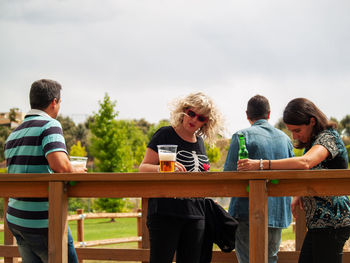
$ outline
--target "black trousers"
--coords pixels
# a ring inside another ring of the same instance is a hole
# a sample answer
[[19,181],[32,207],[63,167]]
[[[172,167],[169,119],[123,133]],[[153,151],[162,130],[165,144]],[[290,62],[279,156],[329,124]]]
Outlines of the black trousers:
[[174,257],[176,251],[176,263],[199,263],[205,227],[205,219],[191,219],[166,216],[149,216],[147,220],[147,225],[149,230],[150,240],[150,263],[171,263]]
[[350,233],[350,227],[345,227],[336,229],[330,228],[311,229],[307,232],[302,246],[300,255],[298,263],[342,263],[343,248],[345,243],[349,237]]

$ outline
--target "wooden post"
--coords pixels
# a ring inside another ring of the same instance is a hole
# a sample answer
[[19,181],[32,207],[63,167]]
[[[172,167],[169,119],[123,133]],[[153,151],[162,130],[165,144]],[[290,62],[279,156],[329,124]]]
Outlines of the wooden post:
[[77,209],[76,211],[78,215],[80,215],[79,219],[77,221],[77,241],[80,242],[84,242],[84,216],[83,214],[84,210],[82,209]]
[[297,214],[298,216],[296,220],[296,224],[295,241],[295,245],[296,251],[300,251],[306,234],[306,224],[305,211],[300,209],[301,208],[297,207]]
[[142,213],[142,209],[137,209],[138,216],[137,217],[137,236],[140,237],[141,237],[141,240],[138,241],[138,248],[142,248]]
[[49,226],[48,245],[48,249],[49,263],[68,263],[68,257],[67,250],[68,252],[67,235],[67,223],[68,201],[66,186],[64,182],[49,182]]
[[[10,198],[4,198],[4,245],[15,245],[16,243],[16,241],[9,229],[6,220],[6,213],[8,205],[8,199]],[[16,263],[19,261],[17,260],[19,259],[15,258],[4,257],[4,263]]]
[[[79,219],[77,221],[77,241],[80,243],[78,244],[83,244],[84,242],[84,216],[83,214],[84,210],[82,209],[77,209],[76,211],[78,215],[80,215]],[[83,260],[79,260],[78,259],[79,263],[83,263]]]
[[268,261],[268,199],[267,189],[265,180],[250,180],[249,183],[249,262],[254,263],[267,263]]
[[[149,235],[148,229],[146,223],[147,218],[148,202],[148,198],[142,198],[142,229],[141,227],[142,235],[142,248],[150,248]],[[148,261],[144,261],[141,263],[148,263]]]

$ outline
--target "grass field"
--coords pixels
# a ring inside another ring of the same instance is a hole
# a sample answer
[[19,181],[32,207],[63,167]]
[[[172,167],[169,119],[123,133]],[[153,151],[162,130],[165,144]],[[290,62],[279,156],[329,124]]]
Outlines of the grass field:
[[[85,220],[84,225],[85,226],[84,231],[84,237],[85,241],[106,239],[135,236],[137,235],[136,222],[137,224],[136,218],[122,218],[120,219],[116,219],[115,222],[112,222],[108,219],[93,219]],[[75,240],[77,240],[77,221],[70,221],[69,226],[72,232],[73,238]],[[4,238],[2,233],[0,236],[0,244],[3,244],[3,240]],[[1,220],[0,222],[2,225],[3,223]]]
[[[85,220],[84,224],[85,226],[84,231],[84,235],[85,241],[108,239],[115,238],[136,236],[137,234],[136,224],[137,224],[136,218],[122,218],[120,219],[116,219],[116,221],[111,223],[109,219],[93,219]],[[289,228],[282,231],[282,241],[288,240],[292,240],[295,238],[291,225]],[[70,221],[69,226],[72,232],[73,238],[75,240],[77,240],[76,232],[77,228],[77,224],[76,221]],[[3,238],[4,240],[3,233],[0,236],[0,244],[3,244]],[[0,224],[3,224],[3,221],[0,221]],[[129,246],[131,243],[125,245]],[[134,246],[136,248],[136,242]]]

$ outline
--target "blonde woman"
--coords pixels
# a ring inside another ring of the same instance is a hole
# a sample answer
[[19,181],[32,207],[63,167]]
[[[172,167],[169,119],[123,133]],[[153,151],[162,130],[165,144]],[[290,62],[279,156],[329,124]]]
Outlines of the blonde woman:
[[[222,131],[222,117],[210,98],[204,94],[198,91],[174,102],[174,107],[171,113],[171,126],[163,127],[156,131],[148,145],[146,151],[144,158],[139,168],[139,172],[155,172],[159,171],[159,161],[157,145],[166,144],[173,144],[178,146],[175,167],[175,171],[185,172],[188,171],[209,171],[210,165],[209,160],[206,154],[203,138],[210,143],[214,142],[217,136]],[[147,225],[150,235],[150,263],[171,263],[176,251],[176,262],[181,263],[194,263],[199,262],[204,232],[205,223],[204,216],[204,198],[150,198],[148,205]]]

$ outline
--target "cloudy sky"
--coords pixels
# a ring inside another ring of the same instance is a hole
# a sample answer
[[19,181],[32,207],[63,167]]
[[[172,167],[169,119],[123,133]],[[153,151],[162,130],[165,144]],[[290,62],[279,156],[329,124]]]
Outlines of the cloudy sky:
[[172,99],[197,91],[203,91],[212,97],[226,118],[228,135],[249,125],[245,117],[246,103],[251,96],[262,94],[270,100],[272,110],[271,121],[274,125],[280,117],[286,104],[295,97],[307,97],[313,101],[330,117],[342,118],[350,112],[350,1],[346,0],[209,0],[150,0],[146,1],[134,0],[0,0],[0,112],[7,111],[14,106],[24,111],[29,111],[28,93],[31,82],[41,78],[50,78],[59,81],[63,85],[61,114],[79,120],[98,111],[98,104],[107,92],[112,100],[116,101],[120,119],[137,119],[144,118],[152,124],[169,116],[168,104]]

